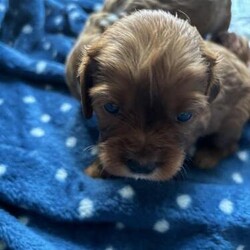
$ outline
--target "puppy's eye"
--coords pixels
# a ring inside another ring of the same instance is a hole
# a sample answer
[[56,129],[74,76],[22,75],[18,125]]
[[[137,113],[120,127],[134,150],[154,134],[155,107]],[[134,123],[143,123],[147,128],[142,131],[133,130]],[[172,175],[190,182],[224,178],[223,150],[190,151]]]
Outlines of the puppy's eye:
[[192,117],[192,113],[190,112],[182,112],[177,115],[177,121],[179,122],[183,122],[181,123],[189,121]]
[[120,109],[119,106],[113,103],[106,103],[104,106],[104,108],[108,113],[116,115],[114,114],[118,114]]

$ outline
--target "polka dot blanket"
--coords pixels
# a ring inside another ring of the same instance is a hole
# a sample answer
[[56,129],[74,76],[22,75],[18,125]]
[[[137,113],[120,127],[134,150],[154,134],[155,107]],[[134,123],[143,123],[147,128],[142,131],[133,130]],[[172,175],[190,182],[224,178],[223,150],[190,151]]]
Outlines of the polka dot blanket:
[[[98,134],[95,120],[86,121],[82,116],[79,102],[70,96],[64,81],[64,60],[90,12],[100,7],[102,1],[86,0],[0,0],[0,224],[0,249],[31,250],[81,250],[86,249],[103,250],[190,249],[243,250],[250,249],[250,125],[245,127],[239,151],[225,160],[215,170],[203,171],[189,167],[173,180],[162,183],[157,183],[124,179],[103,180],[90,178],[83,173],[82,169],[90,164],[95,157]],[[250,35],[250,0],[234,0],[233,5],[233,17],[231,29],[241,34]]]

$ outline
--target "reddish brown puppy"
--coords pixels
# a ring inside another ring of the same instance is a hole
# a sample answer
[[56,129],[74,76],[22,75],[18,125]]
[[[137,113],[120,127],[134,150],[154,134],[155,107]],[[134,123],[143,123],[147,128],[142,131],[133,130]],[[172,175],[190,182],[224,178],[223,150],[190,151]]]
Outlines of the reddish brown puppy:
[[226,32],[222,32],[217,36],[216,41],[217,42],[221,44],[235,54],[250,68],[250,44],[249,40],[245,37],[240,36],[235,33]]
[[91,117],[93,108],[97,116],[100,132],[99,152],[98,160],[86,171],[93,176],[99,176],[103,171],[112,175],[157,180],[166,180],[175,175],[181,168],[186,154],[191,146],[201,137],[210,136],[209,144],[205,144],[197,150],[194,160],[200,167],[207,168],[215,166],[220,160],[236,150],[243,126],[249,118],[250,108],[250,74],[248,69],[233,53],[218,45],[203,40],[197,30],[188,23],[165,12],[164,11],[139,11],[118,21],[109,28],[84,51],[80,59],[78,70],[79,85],[75,87],[81,97],[86,117]]
[[227,31],[230,23],[231,15],[231,0],[203,0],[201,1],[193,0],[130,0],[106,0],[103,7],[99,13],[112,13],[119,16],[122,15],[126,15],[130,14],[135,11],[146,9],[151,10],[162,10],[167,11],[174,15],[176,15],[184,20],[188,19],[193,26],[196,26],[201,35],[204,36],[208,34],[215,35],[220,32]]
[[100,36],[103,32],[119,19],[136,11],[144,9],[153,10],[163,10],[168,12],[190,22],[194,26],[195,26],[203,37],[209,34],[212,38],[217,36],[219,33],[227,31],[231,20],[231,0],[203,0],[201,1],[193,0],[117,0],[105,0],[103,7],[99,12],[92,14],[86,23],[85,26],[68,58],[67,69],[67,81],[72,93],[78,98],[80,98],[76,83],[77,81],[76,76],[79,63],[80,65],[81,55],[85,46],[93,44]]

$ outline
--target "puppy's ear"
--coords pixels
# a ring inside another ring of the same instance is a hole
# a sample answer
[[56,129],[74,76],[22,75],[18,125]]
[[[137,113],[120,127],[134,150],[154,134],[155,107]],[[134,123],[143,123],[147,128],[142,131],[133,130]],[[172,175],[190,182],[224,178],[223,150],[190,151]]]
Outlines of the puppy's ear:
[[87,119],[91,118],[93,113],[92,104],[91,98],[89,92],[92,87],[93,87],[94,83],[94,75],[96,74],[97,70],[97,63],[92,56],[88,55],[87,56],[87,51],[85,55],[81,64],[78,71],[78,77],[77,77],[79,84],[80,87],[81,101],[84,114]]
[[204,55],[206,62],[207,60],[208,70],[208,82],[205,93],[208,97],[208,99],[209,103],[213,102],[216,98],[220,91],[221,84],[220,83],[220,63],[219,61],[220,59],[218,54],[212,51],[207,48],[205,48],[203,55]]

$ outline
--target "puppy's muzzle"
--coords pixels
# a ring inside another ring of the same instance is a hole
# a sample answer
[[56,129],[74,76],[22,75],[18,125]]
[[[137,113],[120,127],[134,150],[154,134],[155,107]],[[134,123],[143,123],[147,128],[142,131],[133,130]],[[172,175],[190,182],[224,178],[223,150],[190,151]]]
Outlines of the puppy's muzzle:
[[130,160],[127,160],[126,164],[128,168],[132,173],[137,174],[151,174],[157,167],[157,165],[155,163],[141,164],[137,161],[132,159],[128,159]]

